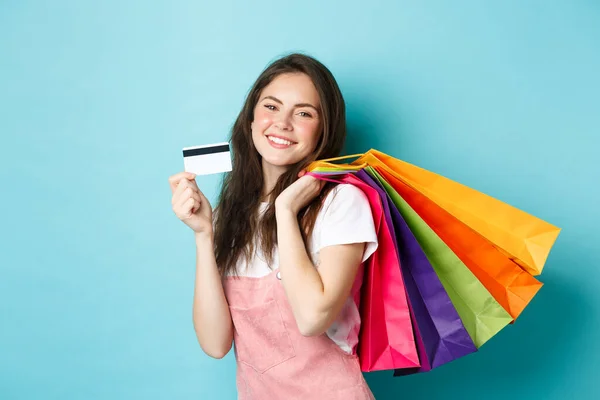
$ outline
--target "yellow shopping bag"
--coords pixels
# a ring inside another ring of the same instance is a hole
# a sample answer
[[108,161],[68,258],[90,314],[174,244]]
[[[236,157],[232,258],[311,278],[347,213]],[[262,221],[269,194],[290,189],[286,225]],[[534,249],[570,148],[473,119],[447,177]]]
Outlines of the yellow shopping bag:
[[[363,154],[316,161],[306,168],[310,171],[333,172],[342,170],[355,171],[361,169],[368,165],[378,170],[383,169],[428,198],[469,227],[484,237],[514,262],[533,275],[539,275],[542,270],[551,249],[560,232],[559,228],[525,212],[483,193],[437,174],[395,158],[374,149]],[[347,164],[333,164],[332,161],[351,157],[359,157],[354,162]]]

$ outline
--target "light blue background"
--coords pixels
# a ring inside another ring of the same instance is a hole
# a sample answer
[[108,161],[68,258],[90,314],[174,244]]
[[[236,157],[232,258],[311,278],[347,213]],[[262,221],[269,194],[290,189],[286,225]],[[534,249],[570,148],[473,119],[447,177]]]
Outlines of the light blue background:
[[[249,87],[265,65],[278,56],[293,50],[307,51],[325,62],[336,76],[347,100],[350,134],[349,153],[377,148],[486,192],[564,228],[541,278],[546,284],[515,325],[506,328],[477,353],[426,374],[396,379],[386,372],[366,375],[378,399],[589,399],[599,397],[598,377],[600,310],[598,153],[600,117],[600,4],[595,1],[314,1],[295,2],[169,1],[0,1],[0,175],[1,179],[0,304],[0,399],[235,399],[233,353],[219,361],[206,357],[198,347],[190,318],[194,271],[193,235],[172,213],[167,177],[182,169],[181,147],[225,140]],[[199,179],[200,187],[215,201],[219,176]]]

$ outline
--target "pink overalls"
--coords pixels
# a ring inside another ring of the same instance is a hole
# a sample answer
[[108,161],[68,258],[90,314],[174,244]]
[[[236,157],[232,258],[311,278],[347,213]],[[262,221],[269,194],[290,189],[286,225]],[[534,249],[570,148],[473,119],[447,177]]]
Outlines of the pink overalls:
[[229,277],[224,280],[225,293],[228,301],[234,326],[235,353],[237,361],[237,384],[239,400],[374,400],[373,395],[363,377],[357,356],[345,353],[325,334],[313,337],[306,337],[300,334],[284,291],[278,269],[263,278],[246,277]]

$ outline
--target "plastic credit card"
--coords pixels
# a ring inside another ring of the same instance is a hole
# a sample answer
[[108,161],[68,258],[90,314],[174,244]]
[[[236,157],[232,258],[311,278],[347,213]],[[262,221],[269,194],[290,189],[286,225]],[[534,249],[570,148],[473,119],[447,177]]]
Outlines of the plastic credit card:
[[229,142],[218,143],[199,146],[195,146],[183,148],[184,166],[185,171],[193,173],[197,175],[206,175],[232,171],[232,166],[230,148]]

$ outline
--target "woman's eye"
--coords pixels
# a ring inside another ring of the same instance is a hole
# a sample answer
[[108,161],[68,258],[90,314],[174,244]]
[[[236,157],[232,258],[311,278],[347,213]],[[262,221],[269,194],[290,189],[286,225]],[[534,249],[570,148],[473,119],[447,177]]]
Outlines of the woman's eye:
[[302,111],[299,114],[300,116],[305,117],[311,117],[313,116],[309,113]]
[[272,105],[268,104],[264,106],[266,107],[264,108],[266,108],[272,111],[276,109],[276,107]]

